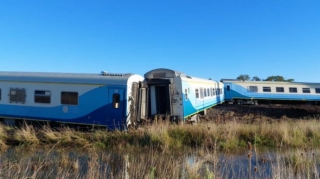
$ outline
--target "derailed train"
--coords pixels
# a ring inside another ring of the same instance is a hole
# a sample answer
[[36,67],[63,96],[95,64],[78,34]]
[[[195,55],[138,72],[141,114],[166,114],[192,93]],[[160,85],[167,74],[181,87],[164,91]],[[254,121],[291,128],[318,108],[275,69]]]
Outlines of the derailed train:
[[128,126],[137,124],[148,119],[152,119],[156,116],[165,116],[176,122],[184,122],[188,120],[195,114],[206,110],[211,107],[226,102],[236,102],[240,104],[255,104],[260,100],[286,100],[320,102],[320,84],[316,83],[290,83],[268,82],[247,82],[232,80],[225,80],[217,81],[198,78],[189,76],[183,73],[173,70],[160,68],[149,71],[143,77],[136,74],[118,74],[103,72],[99,74],[59,73],[21,72],[0,72],[0,117],[6,121],[23,120],[56,122],[61,123],[91,125],[106,127],[108,129],[127,129]]
[[146,119],[151,119],[156,115],[160,115],[169,116],[172,121],[184,121],[190,116],[220,103],[224,103],[223,84],[220,82],[191,77],[179,72],[167,69],[156,69],[146,73],[144,79],[142,76],[134,74],[118,74],[103,72],[99,74],[46,73],[34,72],[0,72],[0,117],[6,121],[10,121],[20,119],[36,121],[43,121],[63,123],[103,126],[109,129],[125,129],[129,126],[140,122]]

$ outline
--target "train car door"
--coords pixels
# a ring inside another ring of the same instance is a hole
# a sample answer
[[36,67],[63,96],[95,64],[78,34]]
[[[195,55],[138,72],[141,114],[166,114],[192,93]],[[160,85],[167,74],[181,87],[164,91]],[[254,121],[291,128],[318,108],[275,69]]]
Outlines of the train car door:
[[122,129],[126,126],[123,125],[126,125],[125,116],[126,115],[125,112],[126,105],[124,96],[125,92],[125,90],[120,88],[109,88],[108,97],[108,113],[107,122],[108,128],[113,129]]
[[162,114],[170,114],[170,105],[169,90],[169,86],[168,84],[166,85],[156,85],[150,86],[150,109],[151,115]]
[[232,89],[231,91],[232,84],[230,83],[225,83],[224,85],[225,91],[224,89],[225,97],[226,102],[227,101],[231,101],[232,99]]
[[149,117],[151,117],[158,114],[166,115],[167,114],[171,114],[170,95],[170,91],[169,87],[170,83],[170,80],[164,79],[152,79],[147,82],[149,87],[149,92],[148,107],[149,109],[148,114],[152,115]]

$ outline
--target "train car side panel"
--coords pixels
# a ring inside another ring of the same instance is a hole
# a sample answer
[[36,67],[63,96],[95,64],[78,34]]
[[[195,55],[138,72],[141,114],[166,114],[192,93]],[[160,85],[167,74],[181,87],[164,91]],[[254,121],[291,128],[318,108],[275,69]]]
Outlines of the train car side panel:
[[123,74],[109,74],[105,73],[101,75],[97,74],[65,74],[37,73],[11,72],[0,72],[0,88],[1,92],[0,103],[0,117],[4,118],[23,119],[35,121],[45,121],[65,123],[104,126],[110,129],[121,129],[126,128],[129,112],[129,108],[128,104],[131,93],[131,87],[127,86],[142,81],[143,77],[139,75]]
[[257,81],[259,82],[247,81],[224,81],[226,94],[225,96],[227,101],[240,100],[244,99],[249,100],[267,100],[290,101],[301,101],[301,102],[305,101],[316,102],[320,101],[320,84],[314,83],[301,83],[279,82],[265,82]]

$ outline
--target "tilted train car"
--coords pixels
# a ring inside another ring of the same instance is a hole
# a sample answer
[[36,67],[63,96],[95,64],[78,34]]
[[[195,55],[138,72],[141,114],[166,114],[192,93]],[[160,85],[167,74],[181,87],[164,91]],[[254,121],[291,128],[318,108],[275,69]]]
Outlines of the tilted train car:
[[145,78],[139,75],[131,74],[118,74],[101,72],[101,74],[61,73],[25,72],[0,72],[0,117],[6,121],[13,121],[20,119],[34,121],[43,121],[63,123],[102,126],[108,129],[127,129],[131,124],[135,125],[146,119],[153,119],[155,115],[169,116],[174,121],[185,121],[192,115],[224,102],[224,92],[223,83],[211,80],[202,79],[188,76],[183,73],[168,69],[157,69],[149,71],[145,74]]
[[224,102],[224,97],[223,90],[224,92],[223,84],[220,82],[192,77],[180,72],[168,69],[163,69],[155,69],[148,72],[144,75],[145,80],[141,85],[139,96],[139,109],[137,115],[138,119],[143,119],[152,118],[156,115],[163,115],[170,116],[171,120],[181,121],[185,121],[194,114],[198,113],[216,105]]
[[95,74],[50,73],[30,72],[0,72],[0,118],[5,119],[12,119],[41,120],[53,122],[104,126],[110,129],[123,129],[131,122],[130,109],[131,102],[130,98],[133,84],[137,84],[141,81],[143,81],[143,77],[139,75],[129,74],[115,74],[103,72]]
[[238,104],[258,104],[260,100],[260,102],[265,102],[288,103],[320,103],[320,83],[313,83],[291,82],[285,82],[263,81],[249,81],[227,80],[220,80],[224,83],[225,93],[225,98],[226,102],[234,102]]

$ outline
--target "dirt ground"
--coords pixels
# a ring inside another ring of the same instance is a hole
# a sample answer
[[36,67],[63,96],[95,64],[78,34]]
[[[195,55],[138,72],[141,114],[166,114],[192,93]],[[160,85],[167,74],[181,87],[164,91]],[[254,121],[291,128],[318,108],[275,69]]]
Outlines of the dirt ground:
[[261,120],[261,118],[272,120],[295,119],[320,119],[320,105],[296,104],[270,104],[248,105],[223,104],[214,107],[208,110],[206,115],[201,118],[207,120],[214,120],[218,122],[229,120],[237,120],[252,121]]

